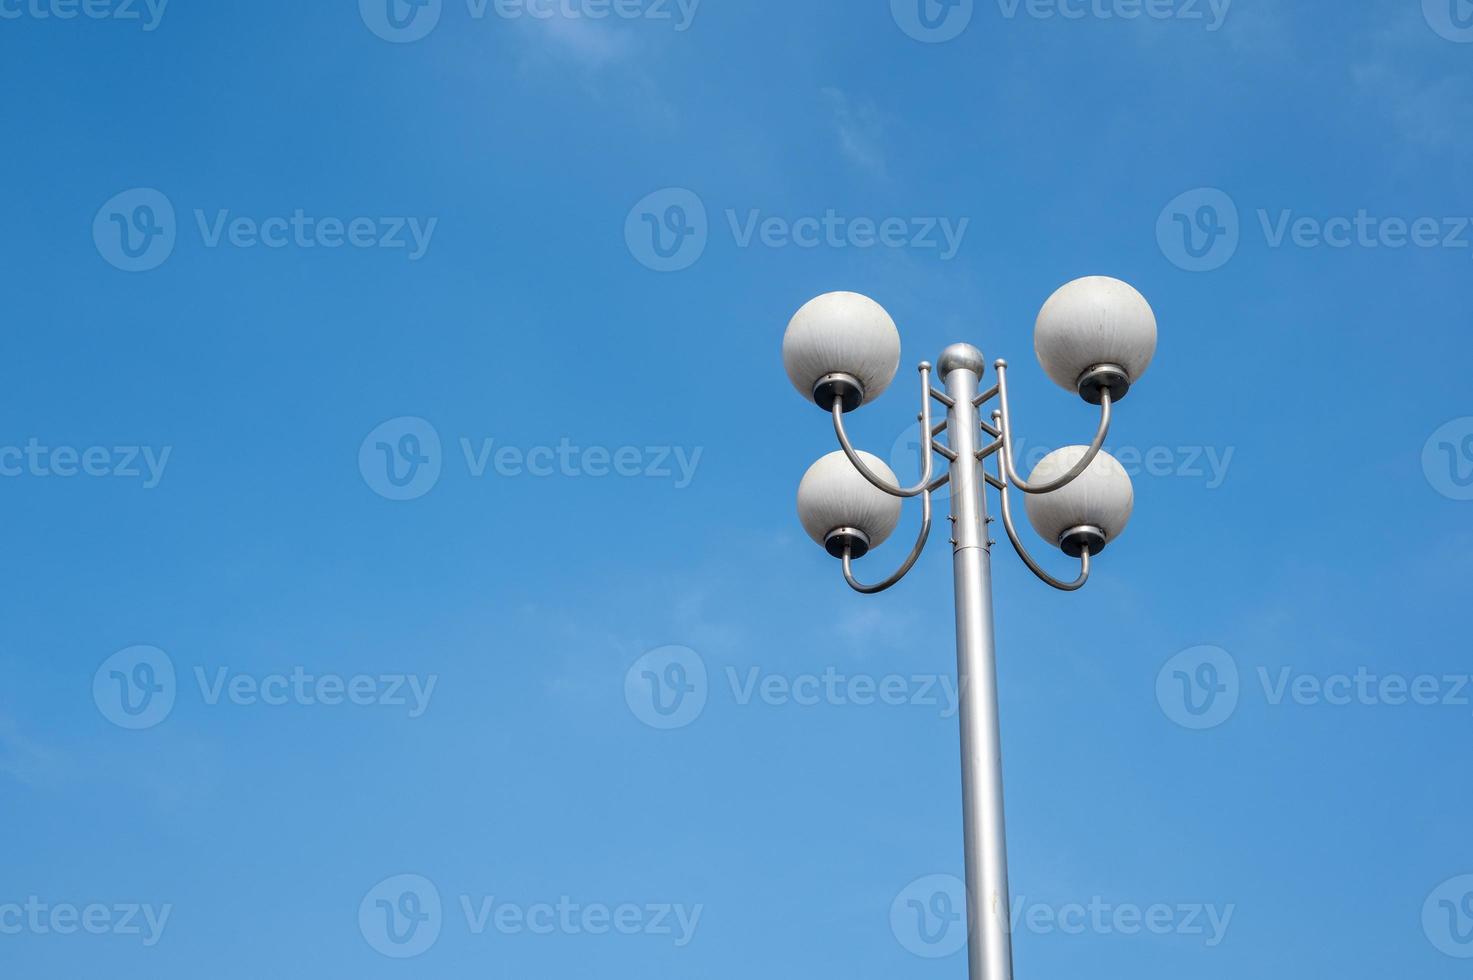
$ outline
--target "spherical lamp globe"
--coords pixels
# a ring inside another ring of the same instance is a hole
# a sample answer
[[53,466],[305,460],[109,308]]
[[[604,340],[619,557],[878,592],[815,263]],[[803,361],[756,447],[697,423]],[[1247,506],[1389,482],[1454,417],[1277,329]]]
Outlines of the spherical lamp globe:
[[[1039,535],[1074,557],[1079,557],[1086,545],[1092,554],[1097,554],[1126,528],[1133,511],[1134,497],[1131,478],[1114,457],[1102,451],[1075,480],[1052,492],[1026,496],[1025,505],[1029,520]],[[1069,446],[1051,453],[1037,465],[1028,479],[1029,483],[1045,483],[1062,477],[1085,456],[1089,447]]]
[[1035,351],[1042,366],[1052,381],[1098,405],[1104,391],[1109,391],[1113,401],[1119,401],[1144,374],[1153,359],[1157,343],[1157,322],[1151,306],[1135,288],[1119,280],[1101,275],[1074,280],[1058,289],[1043,305],[1035,325]]
[[[894,531],[901,516],[902,500],[875,487],[859,472],[841,450],[830,454],[813,464],[802,479],[797,495],[798,513],[803,527],[812,539],[838,557],[848,544],[852,557],[858,557],[887,540]],[[896,475],[882,460],[861,450],[857,454],[874,474],[891,483],[896,483]]]
[[804,398],[814,400],[824,411],[831,411],[835,397],[839,398],[846,413],[879,396],[891,383],[899,366],[900,338],[895,323],[883,307],[870,298],[853,292],[830,292],[808,302],[792,317],[783,340],[783,361],[791,382]]

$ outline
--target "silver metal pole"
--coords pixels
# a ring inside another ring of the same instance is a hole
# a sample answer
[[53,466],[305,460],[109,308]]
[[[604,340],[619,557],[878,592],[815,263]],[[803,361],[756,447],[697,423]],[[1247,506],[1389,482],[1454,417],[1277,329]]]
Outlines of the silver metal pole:
[[951,466],[951,488],[959,686],[965,858],[969,934],[968,957],[970,980],[1012,980],[1010,901],[1008,885],[988,529],[982,465],[977,458],[980,429],[975,400],[986,364],[980,351],[968,344],[949,346],[939,362],[940,375],[954,404],[948,408],[948,443],[957,456]]

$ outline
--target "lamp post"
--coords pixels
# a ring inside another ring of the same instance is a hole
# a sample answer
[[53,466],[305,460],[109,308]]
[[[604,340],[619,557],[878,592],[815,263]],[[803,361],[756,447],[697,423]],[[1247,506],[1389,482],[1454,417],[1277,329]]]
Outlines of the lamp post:
[[[1058,450],[1045,457],[1024,481],[1014,468],[1006,360],[995,361],[996,383],[983,390],[986,365],[981,351],[968,344],[953,344],[942,353],[938,369],[945,391],[932,387],[930,363],[921,362],[921,473],[917,482],[906,488],[884,462],[854,448],[845,430],[844,416],[879,396],[895,377],[900,355],[899,334],[887,311],[865,296],[844,292],[824,294],[804,305],[791,320],[783,341],[784,364],[796,389],[831,415],[841,450],[819,460],[806,472],[798,491],[799,518],[808,534],[840,562],[846,583],[861,594],[875,594],[893,587],[912,569],[928,541],[932,523],[931,494],[950,482],[960,718],[969,977],[973,980],[1012,980],[1012,958],[991,582],[991,544],[985,486],[998,490],[1002,525],[1016,553],[1033,573],[1054,588],[1072,592],[1086,585],[1093,561],[1130,521],[1134,498],[1129,475],[1102,447],[1110,428],[1113,408],[1145,372],[1155,352],[1158,325],[1148,302],[1130,285],[1108,277],[1087,277],[1062,286],[1043,306],[1035,327],[1035,351],[1049,378],[1099,408],[1100,421],[1092,443]],[[894,575],[874,585],[861,584],[852,564],[883,543],[897,527],[904,499],[921,499],[922,525],[914,547]],[[1009,488],[1023,492],[1028,520],[1043,538],[1080,563],[1073,580],[1054,578],[1030,555],[1017,533],[1010,505]],[[932,401],[945,407],[946,420],[932,425]],[[980,417],[983,406],[996,399],[990,423]],[[935,475],[935,455],[948,461],[947,472]],[[984,463],[996,456],[996,475],[986,472]]]

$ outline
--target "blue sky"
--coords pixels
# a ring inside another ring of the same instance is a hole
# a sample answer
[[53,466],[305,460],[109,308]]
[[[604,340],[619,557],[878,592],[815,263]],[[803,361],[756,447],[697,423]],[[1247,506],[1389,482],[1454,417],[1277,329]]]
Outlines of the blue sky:
[[[218,977],[961,977],[946,902],[962,864],[949,560],[935,545],[904,584],[880,598],[856,597],[796,523],[794,490],[833,433],[788,385],[778,353],[786,320],[811,295],[840,288],[872,294],[901,325],[904,367],[893,391],[851,418],[856,439],[907,474],[914,363],[961,339],[1008,359],[1024,455],[1086,438],[1090,411],[1049,382],[1030,353],[1033,316],[1060,283],[1094,273],[1131,281],[1156,308],[1161,348],[1108,442],[1135,476],[1136,518],[1080,595],[1051,593],[1001,547],[995,565],[1017,975],[1023,977],[1308,975],[1462,977],[1473,949],[1466,753],[1473,717],[1466,627],[1473,499],[1473,401],[1469,400],[1473,10],[1465,1],[963,1],[676,2],[200,4],[0,0],[4,202],[0,486],[8,527],[0,659],[0,966],[7,977]],[[895,541],[860,565],[870,579],[889,573],[919,517],[909,512]],[[694,700],[653,703],[647,676],[681,680]]]

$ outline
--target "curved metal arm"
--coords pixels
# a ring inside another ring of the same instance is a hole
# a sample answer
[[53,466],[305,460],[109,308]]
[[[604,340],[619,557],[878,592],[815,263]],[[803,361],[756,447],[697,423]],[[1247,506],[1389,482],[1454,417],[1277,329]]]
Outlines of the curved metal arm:
[[999,423],[1003,448],[1002,455],[1004,470],[1003,477],[1021,492],[1032,494],[1045,494],[1059,489],[1070,483],[1084,472],[1094,460],[1101,450],[1110,428],[1112,417],[1112,400],[1108,389],[1102,389],[1101,420],[1097,433],[1085,455],[1066,473],[1057,479],[1038,485],[1030,484],[1019,476],[1014,468],[1011,428],[1011,416],[1006,378],[1007,362],[999,359],[995,365],[998,376],[998,386],[1001,408],[993,412],[994,421]]
[[[1081,557],[1080,575],[1073,583],[1067,583],[1048,574],[1029,554],[1020,539],[1015,528],[1011,513],[1008,488],[1005,479],[993,484],[999,487],[1001,517],[1008,537],[1014,549],[1025,564],[1035,575],[1047,584],[1061,591],[1070,592],[1078,591],[1087,583],[1091,570],[1091,557],[1088,545],[1084,548]],[[998,469],[1002,472],[1004,464],[1000,463]]]
[[921,480],[912,488],[901,488],[893,485],[869,469],[858,455],[847,436],[843,422],[843,410],[841,400],[836,396],[832,408],[834,425],[841,447],[851,463],[866,480],[879,489],[890,495],[902,498],[912,498],[926,492],[931,483],[934,470],[934,459],[931,449],[931,398],[930,375],[931,365],[927,362],[921,362],[920,369],[922,387],[921,438],[923,462]]
[[921,529],[916,542],[909,556],[896,573],[881,583],[871,586],[864,585],[857,581],[852,572],[850,548],[846,546],[842,558],[844,577],[849,586],[861,594],[870,595],[881,593],[896,585],[912,569],[927,543],[932,523],[932,505],[930,491],[923,493],[923,520]]

